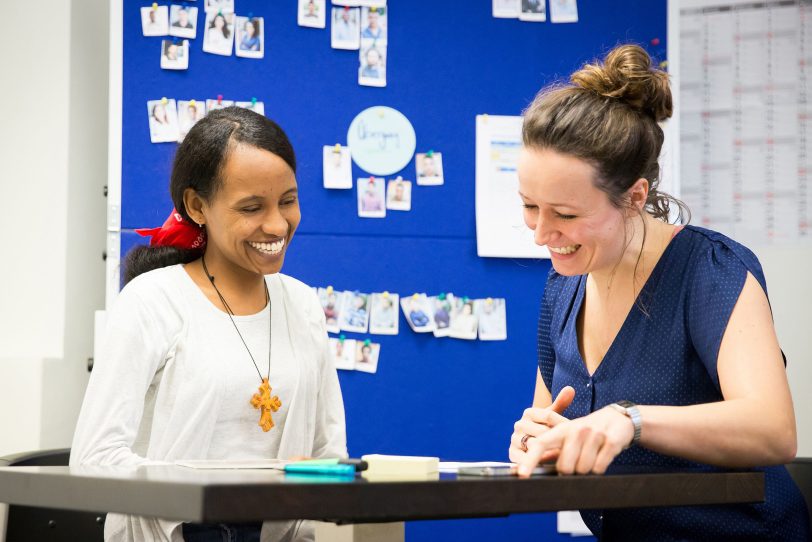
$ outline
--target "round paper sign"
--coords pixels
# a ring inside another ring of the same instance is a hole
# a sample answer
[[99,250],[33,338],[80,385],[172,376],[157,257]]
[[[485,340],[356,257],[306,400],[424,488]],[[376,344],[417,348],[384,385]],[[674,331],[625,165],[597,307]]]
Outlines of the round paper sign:
[[384,106],[375,106],[366,109],[357,115],[350,125],[347,136],[347,140],[353,161],[363,170],[374,175],[390,175],[402,170],[413,159],[416,143],[416,136],[412,124],[402,113],[392,108]]

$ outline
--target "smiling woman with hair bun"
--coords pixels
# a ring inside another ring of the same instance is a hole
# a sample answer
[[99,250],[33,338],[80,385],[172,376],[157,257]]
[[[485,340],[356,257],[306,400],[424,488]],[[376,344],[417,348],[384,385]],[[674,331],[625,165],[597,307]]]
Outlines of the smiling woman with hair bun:
[[658,161],[664,138],[660,124],[674,112],[667,73],[652,67],[650,56],[639,46],[625,45],[612,50],[603,61],[589,64],[572,74],[570,82],[542,89],[524,114],[523,145],[517,174],[525,221],[538,244],[549,247],[553,267],[547,279],[538,328],[539,364],[534,401],[516,424],[508,452],[524,477],[540,462],[555,461],[560,474],[605,473],[619,467],[669,470],[751,469],[765,472],[765,503],[741,505],[582,511],[586,524],[601,540],[757,540],[798,541],[811,539],[809,521],[803,498],[782,464],[794,459],[797,445],[794,411],[781,351],[775,334],[763,270],[752,251],[719,233],[695,226],[668,223],[670,216],[689,217],[685,204],[658,190],[661,172]]

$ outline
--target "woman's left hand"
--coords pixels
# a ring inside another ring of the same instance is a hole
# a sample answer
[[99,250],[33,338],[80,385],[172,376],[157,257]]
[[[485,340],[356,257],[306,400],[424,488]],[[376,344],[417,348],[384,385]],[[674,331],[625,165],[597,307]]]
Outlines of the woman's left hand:
[[630,444],[634,435],[634,426],[629,418],[611,407],[605,407],[586,416],[562,422],[541,435],[527,440],[527,452],[519,462],[518,472],[520,477],[528,477],[547,451],[560,449],[556,462],[557,471],[561,474],[573,474],[604,473],[614,458]]

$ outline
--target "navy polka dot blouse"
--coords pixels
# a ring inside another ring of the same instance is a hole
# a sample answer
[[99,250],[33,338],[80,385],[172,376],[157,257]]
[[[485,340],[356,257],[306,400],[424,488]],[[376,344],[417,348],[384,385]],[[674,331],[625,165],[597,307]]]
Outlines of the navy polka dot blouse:
[[[578,348],[576,321],[584,298],[586,275],[565,277],[551,270],[545,291],[539,324],[539,366],[543,380],[554,398],[566,384],[576,389],[575,399],[564,414],[569,418],[582,417],[615,401],[626,400],[645,405],[689,405],[723,400],[716,365],[722,337],[749,270],[767,292],[761,265],[751,251],[719,233],[687,225],[666,248],[600,365],[591,376],[587,371]],[[766,501],[760,504],[583,511],[582,516],[592,532],[606,540],[674,540],[749,540],[804,541],[812,539],[805,501],[783,466],[758,468],[766,474]],[[675,470],[715,470],[709,466],[655,453],[642,447],[633,447],[619,454],[608,472],[629,466]]]

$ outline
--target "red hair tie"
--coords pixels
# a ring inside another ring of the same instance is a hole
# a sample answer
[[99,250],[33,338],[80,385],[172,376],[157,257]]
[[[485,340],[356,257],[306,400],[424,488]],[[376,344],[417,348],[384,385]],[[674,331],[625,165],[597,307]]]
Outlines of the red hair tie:
[[203,249],[206,244],[206,238],[205,229],[184,219],[174,208],[171,213],[162,226],[158,228],[142,229],[136,229],[135,232],[144,237],[150,236],[150,246],[170,246],[187,250]]

